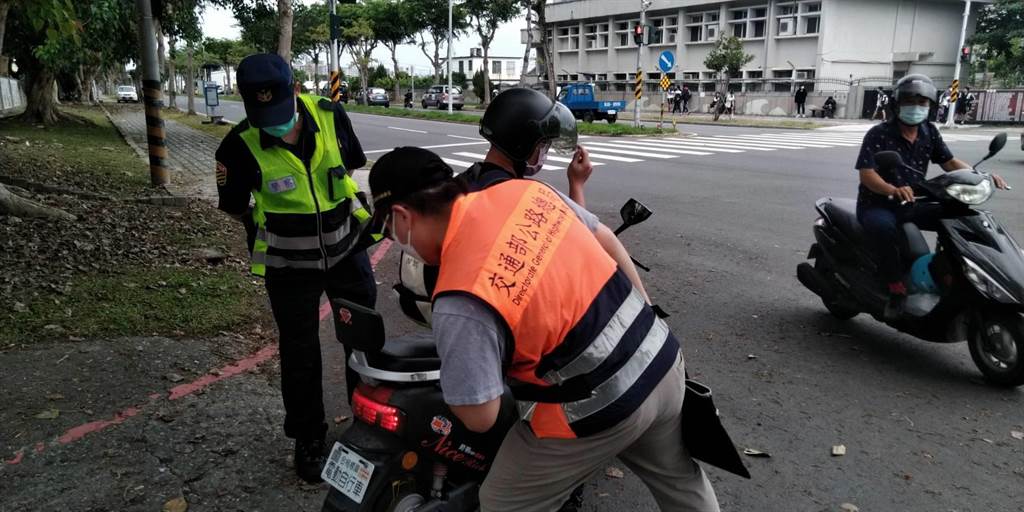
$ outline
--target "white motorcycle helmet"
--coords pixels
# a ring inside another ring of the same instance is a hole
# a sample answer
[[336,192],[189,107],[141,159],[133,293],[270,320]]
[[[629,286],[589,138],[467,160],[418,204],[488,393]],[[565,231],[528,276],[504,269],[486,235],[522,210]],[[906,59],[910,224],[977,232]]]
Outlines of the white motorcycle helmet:
[[397,294],[400,307],[403,313],[410,319],[418,324],[429,328],[432,314],[432,296],[438,277],[439,267],[425,265],[418,260],[409,256],[403,252],[400,258],[399,281],[393,288]]

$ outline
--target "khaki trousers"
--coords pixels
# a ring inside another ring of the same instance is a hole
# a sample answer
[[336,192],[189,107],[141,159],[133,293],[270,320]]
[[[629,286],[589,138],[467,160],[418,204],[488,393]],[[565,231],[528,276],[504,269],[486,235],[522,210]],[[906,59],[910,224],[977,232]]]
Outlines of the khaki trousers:
[[537,439],[525,422],[518,422],[507,435],[497,455],[493,466],[480,491],[481,512],[553,512],[560,508],[573,489],[601,472],[612,457],[617,457],[644,482],[663,511],[720,512],[715,493],[707,477],[682,444],[681,411],[684,394],[684,362],[680,353],[678,361],[643,404],[629,417],[608,430],[581,439]]

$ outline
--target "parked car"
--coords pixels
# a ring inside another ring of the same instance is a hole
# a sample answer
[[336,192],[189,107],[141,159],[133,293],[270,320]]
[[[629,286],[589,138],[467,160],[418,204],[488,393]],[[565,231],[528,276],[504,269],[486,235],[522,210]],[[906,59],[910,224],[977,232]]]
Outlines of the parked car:
[[390,101],[386,91],[382,88],[370,88],[368,93],[367,104],[371,106],[378,106],[382,105],[389,109]]
[[439,109],[446,109],[450,102],[455,110],[461,110],[464,105],[464,97],[461,87],[453,86],[453,93],[450,99],[447,93],[447,86],[443,85],[433,85],[423,95],[421,101],[422,108],[436,107]]
[[139,100],[136,90],[134,86],[122,85],[117,87],[116,97],[118,103],[125,102],[138,102]]

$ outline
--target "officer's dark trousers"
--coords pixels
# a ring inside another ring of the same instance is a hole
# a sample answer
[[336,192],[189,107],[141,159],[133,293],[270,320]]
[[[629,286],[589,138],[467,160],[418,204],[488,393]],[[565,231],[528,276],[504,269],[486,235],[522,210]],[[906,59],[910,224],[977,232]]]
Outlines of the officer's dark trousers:
[[[330,298],[342,298],[372,308],[376,299],[376,287],[370,263],[364,250],[340,262],[327,272],[311,270],[268,269],[265,282],[273,313],[280,335],[279,343],[281,370],[281,386],[286,415],[284,429],[288,437],[300,439],[319,439],[325,435],[327,428],[324,411],[322,381],[322,364],[319,334],[320,326],[319,313],[321,297],[325,291]],[[346,383],[350,397],[358,381],[358,375],[347,367],[347,360],[352,350],[345,345],[346,369]]]
[[901,261],[902,233],[902,223],[913,222],[919,229],[932,231],[936,230],[941,213],[941,207],[933,204],[912,204],[902,206],[878,206],[858,205],[857,217],[871,246],[878,258],[880,276],[887,283],[894,283],[902,280],[904,265],[912,263]]

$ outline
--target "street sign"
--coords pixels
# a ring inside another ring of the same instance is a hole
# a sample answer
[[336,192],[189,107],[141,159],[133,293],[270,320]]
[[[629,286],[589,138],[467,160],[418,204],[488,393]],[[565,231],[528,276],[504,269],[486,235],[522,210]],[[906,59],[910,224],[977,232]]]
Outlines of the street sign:
[[638,101],[642,96],[644,75],[642,70],[638,68],[637,72],[635,84],[635,97]]
[[667,73],[671,71],[675,63],[674,55],[671,51],[665,50],[659,55],[658,64],[661,71]]
[[671,83],[667,76],[663,76],[660,81],[660,85],[663,90],[667,90],[669,87]]
[[951,91],[950,100],[951,104],[955,104],[958,100],[959,94],[959,80],[953,79],[951,86]]

